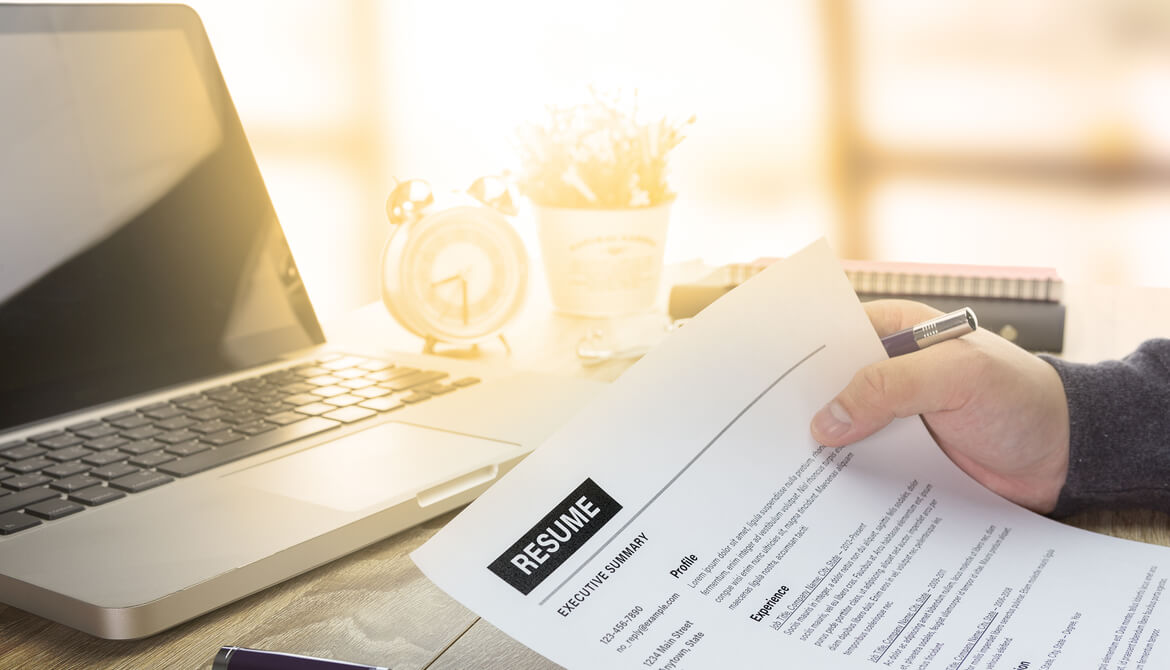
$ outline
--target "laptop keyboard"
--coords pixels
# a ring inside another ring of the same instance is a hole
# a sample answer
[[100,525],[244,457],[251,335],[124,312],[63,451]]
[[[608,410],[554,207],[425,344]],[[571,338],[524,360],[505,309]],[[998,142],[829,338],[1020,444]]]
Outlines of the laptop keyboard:
[[0,445],[0,535],[9,535],[204,471],[345,424],[357,422],[478,383],[474,376],[450,381],[446,372],[413,368],[371,358],[337,354],[127,411]]

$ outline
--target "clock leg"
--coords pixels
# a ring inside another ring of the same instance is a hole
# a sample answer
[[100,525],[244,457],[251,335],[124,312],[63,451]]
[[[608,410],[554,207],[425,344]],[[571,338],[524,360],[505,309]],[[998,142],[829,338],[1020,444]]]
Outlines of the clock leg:
[[[424,337],[424,344],[422,352],[425,354],[446,355],[459,357],[476,356],[480,355],[481,351],[478,343],[473,343],[464,349],[448,349],[444,352],[437,352],[436,347],[442,342],[434,336],[428,335]],[[512,350],[509,343],[502,333],[498,337],[506,351],[507,355],[512,355]]]
[[438,342],[437,339],[430,335],[426,335],[424,344],[423,353],[426,354],[435,354],[435,347]]

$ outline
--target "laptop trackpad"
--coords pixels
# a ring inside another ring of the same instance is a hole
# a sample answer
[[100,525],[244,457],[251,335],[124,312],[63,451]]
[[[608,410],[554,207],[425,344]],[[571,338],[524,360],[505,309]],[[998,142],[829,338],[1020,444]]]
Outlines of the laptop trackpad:
[[420,504],[426,505],[485,482],[497,477],[497,464],[527,451],[513,444],[405,424],[390,422],[227,476],[230,482],[339,510],[355,512],[374,506],[389,506],[420,495]]

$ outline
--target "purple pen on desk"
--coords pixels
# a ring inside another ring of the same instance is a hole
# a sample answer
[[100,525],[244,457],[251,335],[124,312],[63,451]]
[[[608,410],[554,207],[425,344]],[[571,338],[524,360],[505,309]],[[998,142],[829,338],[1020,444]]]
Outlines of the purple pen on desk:
[[233,646],[222,646],[213,662],[212,670],[390,670],[384,667],[338,661],[285,653],[252,649]]
[[959,310],[925,321],[882,338],[882,343],[890,357],[911,353],[945,340],[955,338],[977,330],[977,320],[973,311],[966,307]]

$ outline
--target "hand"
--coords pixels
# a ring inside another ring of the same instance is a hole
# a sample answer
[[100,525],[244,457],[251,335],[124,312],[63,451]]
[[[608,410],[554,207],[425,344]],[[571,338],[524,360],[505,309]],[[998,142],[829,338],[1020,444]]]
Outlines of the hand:
[[[888,425],[895,418],[921,414],[930,433],[946,455],[967,474],[992,491],[1031,510],[1047,514],[1054,509],[1068,472],[1069,424],[1067,400],[1059,375],[1050,365],[991,332],[980,329],[974,333],[862,368],[835,399],[815,415],[810,426],[813,437],[826,446],[843,446],[862,439]],[[942,313],[920,303],[901,300],[879,300],[863,305],[876,331],[882,337]]]

